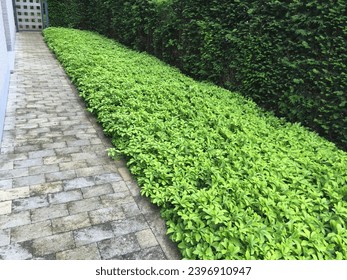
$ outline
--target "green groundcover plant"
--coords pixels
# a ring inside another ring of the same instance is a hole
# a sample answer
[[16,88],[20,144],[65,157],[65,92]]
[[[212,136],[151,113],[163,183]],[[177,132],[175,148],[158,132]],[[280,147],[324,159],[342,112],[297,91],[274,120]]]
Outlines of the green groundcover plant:
[[111,138],[115,148],[110,150],[110,155],[123,154],[128,160],[128,165],[141,187],[142,194],[149,197],[154,204],[158,205],[167,224],[169,237],[176,242],[184,258],[191,259],[347,259],[347,154],[331,143],[297,124],[290,124],[258,108],[255,103],[229,91],[207,83],[197,82],[148,54],[132,51],[113,41],[91,32],[60,28],[44,29],[45,40],[65,69],[92,113],[96,115],[106,134]]

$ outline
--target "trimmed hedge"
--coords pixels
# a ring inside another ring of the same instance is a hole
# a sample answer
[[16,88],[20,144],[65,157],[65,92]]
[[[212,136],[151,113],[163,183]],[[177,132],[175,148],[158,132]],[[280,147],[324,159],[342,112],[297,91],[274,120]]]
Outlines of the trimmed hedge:
[[81,5],[78,1],[74,0],[57,1],[49,0],[47,1],[48,5],[50,25],[56,26],[69,27],[80,27],[82,19],[80,14],[83,14],[82,10],[80,9]]
[[[347,6],[345,0],[322,1],[314,0],[303,1],[215,0],[208,1],[196,0],[154,0],[150,1],[136,0],[101,1],[93,0],[73,0],[65,1],[49,0],[49,8],[52,24],[58,26],[71,26],[100,32],[138,50],[151,53],[196,78],[210,80],[229,89],[238,91],[251,98],[263,107],[269,109],[293,122],[300,122],[334,142],[342,149],[347,149],[347,23]],[[83,8],[75,9],[76,5]],[[64,22],[59,21],[64,17]]]
[[141,187],[141,193],[149,197],[153,203],[161,207],[171,239],[177,242],[184,258],[193,259],[347,259],[347,154],[316,134],[308,131],[298,124],[291,124],[262,111],[252,102],[229,91],[210,84],[197,82],[183,75],[177,70],[146,54],[132,51],[113,41],[90,32],[58,28],[44,29],[45,40],[62,64],[88,105],[89,110],[95,114],[116,148],[110,150],[110,155],[123,154],[128,158],[128,165]]

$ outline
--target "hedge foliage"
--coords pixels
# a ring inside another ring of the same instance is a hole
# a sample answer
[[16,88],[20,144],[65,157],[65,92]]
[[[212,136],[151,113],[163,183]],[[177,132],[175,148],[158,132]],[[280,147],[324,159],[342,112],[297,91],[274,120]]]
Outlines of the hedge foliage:
[[45,39],[79,90],[90,111],[94,113],[115,146],[110,152],[113,156],[119,152],[128,158],[128,165],[141,187],[141,193],[149,197],[153,203],[161,207],[163,216],[166,220],[170,237],[177,243],[184,257],[190,259],[347,259],[347,154],[331,143],[297,124],[290,124],[263,111],[252,102],[239,95],[211,84],[197,82],[148,54],[132,51],[111,40],[90,32],[59,28],[49,28],[44,31]]
[[347,149],[347,12],[346,0],[321,1],[317,0],[296,1],[274,0],[265,1],[253,0],[194,0],[154,0],[150,1],[136,0],[99,1],[95,0],[73,0],[65,1],[49,0],[49,9],[52,24],[58,26],[70,26],[97,31],[133,48],[153,54],[196,78],[207,79],[232,90],[236,90],[251,98],[260,105],[293,122],[299,122],[338,144],[343,149]]

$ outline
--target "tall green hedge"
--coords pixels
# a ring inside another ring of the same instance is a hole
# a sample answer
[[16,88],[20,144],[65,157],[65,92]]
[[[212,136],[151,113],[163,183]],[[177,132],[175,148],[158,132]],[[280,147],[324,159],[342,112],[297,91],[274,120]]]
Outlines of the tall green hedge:
[[95,0],[72,0],[66,1],[48,0],[52,26],[71,26],[100,32],[138,50],[146,51],[178,67],[184,72],[196,78],[207,79],[232,90],[240,91],[244,95],[253,99],[260,105],[293,122],[301,122],[337,144],[340,148],[347,149],[347,23],[347,6],[345,0],[320,1],[316,0],[297,1],[273,0],[264,1],[246,0],[213,0],[209,1],[197,0],[154,0],[150,1],[138,0],[99,1]]

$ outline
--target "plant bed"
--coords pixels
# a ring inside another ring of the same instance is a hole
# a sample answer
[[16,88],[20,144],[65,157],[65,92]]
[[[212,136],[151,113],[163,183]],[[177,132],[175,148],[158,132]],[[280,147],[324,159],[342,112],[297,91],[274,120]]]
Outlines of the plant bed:
[[111,156],[120,153],[127,157],[129,167],[141,187],[141,192],[162,209],[161,213],[167,223],[169,236],[178,244],[184,258],[191,259],[347,259],[347,154],[314,133],[307,130],[298,124],[290,124],[258,108],[255,104],[237,94],[210,84],[197,82],[148,54],[135,52],[111,40],[91,32],[60,28],[44,29],[45,40],[63,66],[84,99],[90,111],[95,114],[106,135],[111,137],[115,148],[110,150]]

